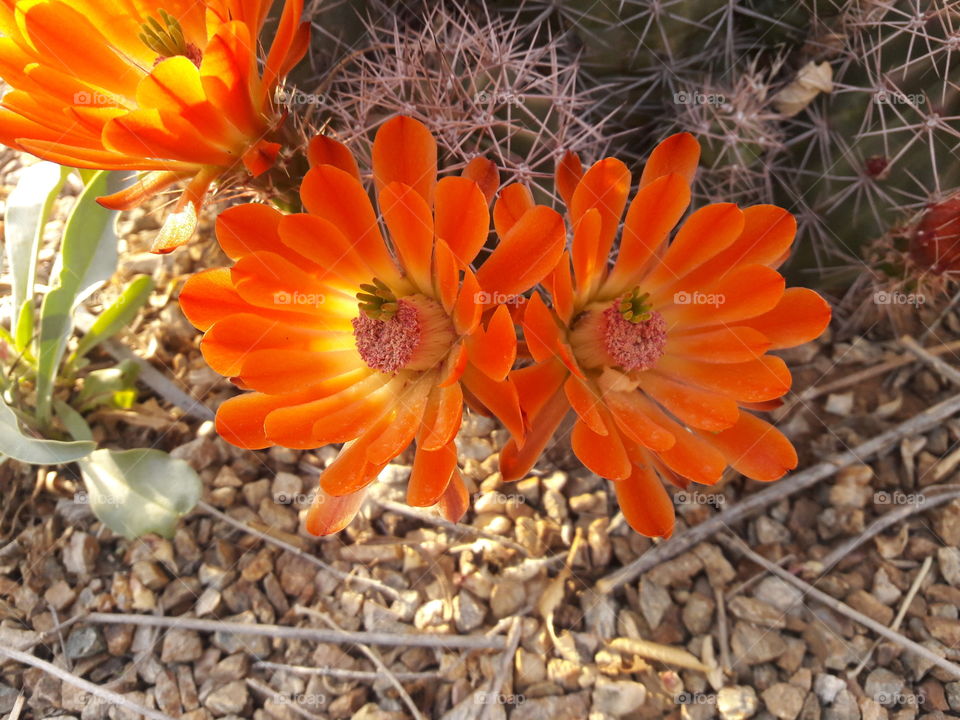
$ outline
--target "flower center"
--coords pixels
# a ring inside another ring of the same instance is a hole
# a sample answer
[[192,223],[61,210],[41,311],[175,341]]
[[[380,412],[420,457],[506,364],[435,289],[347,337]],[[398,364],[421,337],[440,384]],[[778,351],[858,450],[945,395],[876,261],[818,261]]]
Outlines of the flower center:
[[438,301],[420,294],[409,295],[398,299],[396,293],[383,282],[375,278],[372,283],[361,285],[361,292],[357,293],[359,314],[352,322],[357,351],[370,368],[383,372],[395,373],[401,370],[422,371],[431,369],[446,358],[456,339],[452,321]]
[[194,44],[187,41],[179,21],[161,8],[158,13],[160,17],[160,21],[152,17],[142,24],[139,39],[150,49],[158,54],[155,65],[164,59],[176,56],[185,56],[199,68],[202,60],[202,51]]
[[361,307],[361,314],[352,320],[357,349],[362,358],[371,368],[389,373],[397,372],[409,363],[421,342],[422,330],[419,314],[413,304],[402,300],[394,302],[395,308],[387,317],[374,317]]
[[600,321],[600,333],[605,350],[617,365],[628,371],[652,369],[663,354],[667,337],[667,325],[661,314],[647,309],[640,314],[632,313],[629,319],[620,302],[603,311]]

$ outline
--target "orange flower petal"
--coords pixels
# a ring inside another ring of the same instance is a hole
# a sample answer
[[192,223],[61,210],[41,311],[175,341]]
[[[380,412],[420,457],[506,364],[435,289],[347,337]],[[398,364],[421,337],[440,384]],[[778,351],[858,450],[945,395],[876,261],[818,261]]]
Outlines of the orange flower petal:
[[461,425],[463,405],[463,392],[458,382],[444,387],[437,387],[430,392],[418,431],[417,441],[418,447],[427,450],[436,450],[448,444],[455,436]]
[[434,138],[423,124],[409,117],[398,116],[384,123],[377,132],[372,149],[373,170],[376,189],[379,194],[390,183],[398,182],[410,187],[419,194],[429,207],[433,207],[433,197],[437,174],[437,147]]
[[218,243],[230,259],[236,260],[254,252],[263,250],[289,256],[289,250],[282,242],[278,233],[278,226],[284,215],[268,205],[259,203],[247,203],[227,208],[216,217],[216,231]]
[[[329,330],[345,330],[350,328],[348,320],[336,313],[318,313],[315,309],[328,303],[332,306],[337,299],[337,291],[283,256],[272,252],[259,251],[241,257],[231,269],[234,286],[241,297],[251,304],[272,310],[287,308],[299,308],[306,312],[313,312],[317,322],[326,322]],[[291,251],[284,245],[285,254],[290,255]],[[297,305],[293,304],[294,298],[298,298]],[[301,260],[301,265],[308,264]]]
[[367,461],[377,465],[384,465],[401,453],[415,438],[421,420],[426,409],[429,391],[421,384],[406,392],[394,405],[392,410],[395,414],[393,422],[375,439],[367,447]]
[[631,472],[631,463],[621,440],[619,433],[615,430],[605,435],[600,435],[591,430],[587,424],[578,419],[575,424],[571,436],[571,446],[578,459],[589,469],[602,477],[612,480],[621,480],[629,476]]
[[539,282],[554,268],[564,249],[566,234],[562,217],[555,211],[544,206],[535,206],[526,212],[501,239],[498,246],[480,268],[477,274],[478,281],[485,291],[510,296],[522,294]]
[[580,421],[586,424],[592,432],[604,436],[609,433],[600,410],[601,404],[599,399],[592,390],[587,383],[574,376],[569,376],[564,384],[565,393],[570,405],[578,415]]
[[439,509],[444,518],[450,522],[459,522],[469,507],[469,496],[459,471],[455,469],[445,491],[438,504]]
[[791,376],[783,359],[773,356],[766,356],[742,363],[707,363],[671,356],[663,356],[656,369],[682,382],[698,386],[721,394],[732,399],[750,402],[761,402],[781,397],[789,390],[791,383]]
[[457,466],[457,452],[454,444],[451,442],[437,450],[431,451],[418,447],[415,457],[407,490],[407,504],[416,507],[426,507],[434,505],[439,502]]
[[640,388],[683,423],[692,427],[712,431],[719,431],[730,427],[735,424],[740,414],[736,401],[709,391],[690,386],[652,370],[640,375]]
[[240,312],[248,312],[253,308],[241,298],[234,288],[229,268],[214,268],[201,271],[189,277],[179,295],[180,306],[189,321],[201,331],[205,331],[224,316]]
[[721,324],[740,325],[747,319],[759,316],[773,309],[783,297],[785,285],[783,277],[773,269],[762,265],[748,265],[737,268],[711,285],[700,290],[679,290],[663,301],[676,303],[659,309],[670,328],[690,329]]
[[518,183],[514,183],[503,188],[494,205],[493,216],[495,229],[499,237],[503,238],[523,216],[527,212],[535,206],[533,196],[528,188]]
[[828,303],[814,291],[806,288],[790,288],[785,290],[779,303],[771,311],[745,321],[744,324],[764,334],[770,341],[774,349],[794,347],[807,342],[819,336],[829,324],[832,312]]
[[337,497],[353,494],[369,485],[380,472],[381,467],[366,461],[366,451],[369,443],[383,431],[391,418],[387,415],[356,440],[344,445],[337,458],[324,471],[320,477],[320,486],[324,492]]
[[670,174],[677,174],[683,177],[688,184],[692,183],[700,156],[700,146],[696,139],[688,133],[677,133],[660,142],[653,150],[644,168],[640,182],[640,188],[645,187],[661,177]]
[[212,144],[202,132],[188,123],[177,113],[165,110],[147,109],[133,110],[107,122],[103,131],[103,141],[106,148],[115,152],[140,157],[158,157],[192,163],[220,166],[229,166],[234,159],[227,150]]
[[724,454],[729,464],[742,474],[754,480],[766,482],[776,480],[797,467],[798,457],[793,445],[781,432],[769,423],[744,411],[736,425],[719,433],[706,437],[707,440]]
[[659,537],[668,538],[672,535],[675,525],[675,516],[672,501],[656,472],[647,465],[634,465],[630,476],[613,484],[621,511],[630,526],[637,532],[648,537]]
[[402,266],[410,278],[421,291],[428,293],[432,291],[431,263],[433,253],[434,223],[430,208],[425,200],[413,187],[394,182],[382,188],[379,193],[379,205],[393,244],[398,254]]
[[657,256],[667,239],[670,232],[686,211],[690,200],[690,189],[682,175],[671,174],[659,178],[640,189],[634,197],[626,214],[618,257],[608,281],[612,293],[619,294],[638,280],[653,258]]
[[583,169],[579,156],[575,153],[568,151],[557,165],[555,173],[555,181],[557,190],[566,207],[571,206],[576,188],[583,176]]
[[347,173],[358,181],[362,180],[355,157],[346,145],[328,136],[320,134],[313,137],[309,143],[307,153],[309,163],[311,168],[323,165],[331,165]]
[[447,313],[452,313],[456,301],[460,283],[459,279],[458,260],[444,240],[438,237],[434,244],[433,267],[433,289]]
[[267,129],[258,108],[254,106],[251,90],[254,85],[257,64],[256,51],[257,44],[246,24],[232,20],[219,26],[204,48],[200,69],[201,79],[206,97],[247,137],[258,137]]
[[649,405],[638,392],[609,392],[604,395],[605,404],[624,436],[633,442],[657,452],[662,452],[671,448],[676,442],[674,435],[670,430],[655,421],[648,411]]
[[464,178],[468,178],[476,182],[483,193],[488,205],[492,202],[499,187],[499,172],[495,164],[486,158],[478,156],[471,160],[464,169],[462,175]]
[[466,177],[446,177],[437,182],[435,209],[436,237],[444,239],[463,266],[470,264],[486,241],[489,234],[490,217],[485,196],[476,182]]
[[465,342],[460,341],[453,347],[448,355],[440,374],[440,380],[438,387],[445,388],[450,386],[459,381],[465,370],[468,364],[468,354]]
[[[658,288],[662,285],[672,289],[677,281],[731,245],[741,233],[744,223],[743,214],[736,205],[728,203],[718,203],[703,207],[694,212],[683,224],[661,260],[654,267],[644,281],[649,287]],[[655,300],[672,291],[666,289],[652,294]]]
[[515,438],[522,442],[524,435],[524,425],[516,387],[510,379],[498,382],[493,380],[477,369],[468,364],[463,374],[461,382],[472,397],[499,419]]
[[555,312],[565,324],[569,324],[573,314],[574,306],[574,295],[569,252],[564,251],[552,273],[545,279],[544,283],[551,295]]
[[277,230],[282,255],[293,258],[301,258],[300,263],[303,269],[308,269],[324,280],[338,278],[355,287],[371,280],[376,272],[366,264],[363,258],[335,225],[321,217],[304,213],[288,215],[282,215]]
[[606,268],[606,259],[600,260],[598,256],[598,249],[601,241],[602,219],[598,209],[591,208],[578,221],[575,228],[571,254],[576,282],[576,296],[581,299],[592,294],[592,289],[598,285]]
[[558,354],[558,348],[562,340],[561,330],[551,312],[542,299],[539,293],[535,292],[526,304],[522,326],[526,344],[534,360],[541,362]]
[[308,211],[328,221],[340,230],[357,252],[380,279],[389,284],[399,279],[399,273],[382,237],[376,215],[365,190],[358,180],[348,173],[328,164],[311,169],[306,175],[301,186],[301,198]]
[[322,487],[317,487],[313,502],[307,514],[305,526],[309,533],[316,536],[324,536],[336,533],[347,527],[354,518],[361,507],[366,495],[366,490],[362,489],[348,495],[334,496],[327,494]]
[[506,482],[518,480],[526,476],[539,459],[558,428],[571,409],[564,393],[558,391],[548,398],[540,411],[532,421],[522,447],[518,449],[514,438],[509,439],[501,451],[499,465],[502,478]]
[[466,268],[458,297],[453,312],[454,325],[457,332],[461,335],[472,333],[479,324],[483,310],[480,287],[476,277],[470,269]]
[[551,359],[521,368],[512,372],[510,376],[516,386],[522,410],[528,418],[536,417],[547,402],[559,393],[563,396],[561,390],[570,373],[558,359]]
[[631,175],[624,163],[614,158],[606,158],[594,164],[583,176],[578,184],[568,207],[571,222],[575,228],[590,209],[596,208],[601,215],[601,230],[596,252],[596,266],[605,266],[625,207],[630,187]]
[[704,330],[691,334],[668,336],[664,354],[679,355],[705,362],[730,363],[746,362],[763,355],[772,345],[766,335],[750,327],[736,326]]
[[[279,349],[267,349],[252,351],[244,357],[240,375],[246,388],[267,393],[286,393],[319,385],[329,378],[356,370],[360,362],[354,349],[325,353],[301,350]],[[364,365],[362,371],[370,372]]]
[[[657,452],[656,456],[670,469],[682,477],[703,484],[711,485],[720,480],[727,466],[724,456],[709,443],[672,420],[654,404],[644,398],[639,398],[639,403],[645,415],[649,416],[655,423],[669,431],[676,440],[669,449]],[[634,455],[642,457],[642,449]]]
[[504,380],[514,364],[517,354],[517,341],[513,320],[506,305],[498,305],[484,330],[481,325],[475,333],[467,337],[467,347],[471,361],[475,366],[492,379],[498,381]]

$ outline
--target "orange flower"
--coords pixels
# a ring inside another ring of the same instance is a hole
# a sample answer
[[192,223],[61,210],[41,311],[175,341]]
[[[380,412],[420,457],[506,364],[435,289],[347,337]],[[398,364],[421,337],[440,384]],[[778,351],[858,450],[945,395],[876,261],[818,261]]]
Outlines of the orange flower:
[[525,342],[537,364],[512,372],[530,425],[524,446],[510,440],[500,456],[504,479],[519,479],[530,469],[572,407],[576,417],[571,436],[572,450],[589,469],[612,481],[622,510],[631,527],[648,536],[670,536],[674,525],[673,506],[660,480],[685,488],[691,481],[715,484],[728,466],[755,480],[774,481],[798,464],[791,443],[774,427],[747,410],[771,409],[790,387],[792,377],[781,359],[766,352],[798,345],[817,337],[830,321],[830,308],[817,293],[803,288],[788,289],[776,269],[787,257],[797,228],[793,217],[781,208],[765,205],[741,209],[732,204],[711,204],[692,213],[669,243],[668,235],[686,211],[700,147],[690,134],[677,134],[662,142],[651,154],[623,222],[617,259],[610,269],[607,262],[628,198],[632,177],[623,162],[607,157],[582,174],[579,159],[569,154],[558,167],[556,180],[574,230],[571,252],[563,256],[546,284],[553,298],[552,310],[536,294],[527,305],[523,321]]
[[[187,317],[205,333],[201,349],[212,368],[253,392],[226,401],[217,412],[217,430],[227,441],[251,449],[277,445],[309,449],[330,443],[346,443],[338,458],[325,470],[306,527],[316,535],[340,531],[357,512],[367,486],[389,462],[416,439],[417,449],[408,488],[408,503],[417,506],[439,505],[448,518],[459,518],[468,504],[466,490],[458,470],[455,441],[464,401],[479,410],[495,412],[522,444],[524,430],[516,388],[508,378],[517,350],[514,322],[504,301],[529,289],[553,269],[563,250],[564,226],[561,216],[549,208],[531,205],[511,219],[511,230],[475,273],[470,267],[490,234],[489,202],[499,183],[494,165],[478,158],[460,176],[437,179],[437,147],[426,127],[410,118],[398,117],[382,125],[372,146],[373,172],[380,212],[391,242],[386,242],[353,157],[344,145],[320,135],[309,146],[310,169],[300,189],[306,213],[284,215],[263,205],[249,204],[228,209],[218,217],[217,237],[235,266],[203,272],[189,279],[179,298]],[[495,212],[501,217],[516,209],[499,201]]]
[[153,250],[166,253],[186,241],[195,229],[198,210],[212,182],[242,164],[254,176],[271,167],[281,146],[267,139],[281,120],[273,96],[279,81],[301,59],[309,44],[309,23],[300,23],[304,0],[286,0],[274,41],[258,75],[257,39],[271,5],[270,0],[173,0],[134,2],[95,0],[0,0],[0,75],[13,90],[4,96],[0,113],[0,142],[61,164],[81,168],[148,171],[133,188],[100,200],[106,206],[122,210],[181,180],[188,184],[158,237]]

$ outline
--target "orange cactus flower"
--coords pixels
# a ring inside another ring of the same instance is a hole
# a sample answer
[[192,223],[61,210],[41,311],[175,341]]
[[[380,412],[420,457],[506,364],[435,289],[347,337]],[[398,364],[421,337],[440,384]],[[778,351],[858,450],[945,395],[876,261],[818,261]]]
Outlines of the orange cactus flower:
[[157,238],[154,251],[166,252],[187,241],[195,228],[198,211],[213,180],[244,167],[254,176],[270,168],[281,146],[270,139],[281,118],[273,96],[280,80],[302,58],[309,44],[309,23],[300,21],[304,0],[285,0],[276,36],[258,74],[257,40],[272,0],[161,0],[136,3],[98,0],[0,0],[0,76],[12,88],[0,103],[0,142],[60,164],[81,168],[146,171],[132,188],[100,200],[107,207],[126,210],[154,193],[183,180],[188,184]]
[[[180,296],[181,306],[192,323],[205,332],[201,349],[211,367],[251,392],[226,401],[218,410],[216,425],[222,437],[239,446],[253,449],[276,445],[302,449],[346,442],[337,459],[323,472],[317,496],[306,525],[314,535],[340,531],[357,512],[367,486],[389,462],[415,440],[417,448],[406,497],[413,506],[439,506],[448,518],[459,518],[467,506],[467,492],[458,470],[455,436],[461,424],[463,403],[496,414],[522,445],[524,429],[516,388],[508,377],[518,351],[514,321],[505,301],[528,290],[550,272],[561,255],[565,239],[563,217],[542,205],[526,207],[476,273],[471,266],[491,232],[488,205],[498,186],[498,173],[491,163],[478,158],[461,175],[437,179],[437,145],[427,129],[415,120],[398,116],[380,127],[372,147],[373,175],[385,237],[353,156],[344,145],[321,135],[309,147],[310,168],[299,191],[307,213],[285,215],[264,205],[248,204],[228,209],[218,217],[217,238],[234,266],[202,272],[188,280]],[[495,209],[501,214],[511,210],[499,200]]]
[[611,157],[601,160],[583,174],[578,157],[569,154],[558,166],[557,184],[573,228],[572,245],[545,284],[553,298],[552,309],[536,294],[526,306],[523,321],[524,339],[536,364],[512,372],[529,424],[524,445],[509,441],[500,454],[504,480],[518,479],[528,472],[572,408],[576,416],[570,439],[575,454],[592,471],[612,481],[627,523],[644,535],[669,537],[674,527],[674,508],[661,480],[686,488],[692,482],[715,484],[728,466],[755,480],[773,481],[797,465],[797,453],[781,432],[749,411],[771,409],[792,384],[785,362],[767,351],[796,346],[817,337],[830,321],[830,307],[817,293],[803,288],[787,288],[776,268],[787,258],[797,226],[792,215],[780,208],[763,204],[741,210],[734,204],[710,204],[692,213],[669,242],[668,236],[686,211],[700,149],[692,135],[679,133],[662,142],[651,154],[622,224],[618,256],[611,268],[607,262],[626,206],[632,178],[625,164]]

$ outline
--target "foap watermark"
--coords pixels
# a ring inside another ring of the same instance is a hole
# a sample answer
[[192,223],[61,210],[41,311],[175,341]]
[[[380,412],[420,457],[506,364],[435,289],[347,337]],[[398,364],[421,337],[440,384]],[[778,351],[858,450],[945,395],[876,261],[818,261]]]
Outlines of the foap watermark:
[[291,88],[277,87],[274,93],[274,102],[280,105],[293,106],[318,105],[323,103],[325,98],[322,94],[305,92],[296,88]]
[[673,93],[673,100],[675,104],[682,105],[722,105],[726,103],[725,95],[713,93],[703,93],[696,91],[681,91]]
[[474,505],[480,498],[489,499],[485,501],[503,505],[512,503],[519,504],[525,504],[527,500],[525,496],[519,493],[485,492],[477,492],[473,494]]
[[917,707],[926,703],[926,696],[923,694],[918,694],[899,692],[894,693],[880,692],[874,696],[874,700],[878,703],[885,706],[895,706],[893,705]]
[[312,504],[315,498],[315,493],[294,493],[278,492],[273,495],[274,502],[280,504],[290,504],[299,506]]
[[121,504],[121,499],[117,496],[95,493],[91,494],[84,490],[81,490],[74,493],[73,502],[80,504],[118,505]]
[[117,104],[112,96],[96,91],[83,90],[74,93],[73,100],[74,105],[99,107],[106,106],[113,106]]
[[924,295],[920,293],[905,293],[897,291],[876,291],[873,296],[873,302],[877,305],[914,305],[919,306],[925,304],[926,300]]
[[327,703],[328,696],[321,693],[299,693],[290,696],[278,695],[273,698],[274,702],[279,705],[287,704],[306,705],[323,705]]
[[497,292],[477,291],[474,296],[474,301],[479,304],[493,304],[516,305],[523,305],[526,301],[526,297],[521,294],[512,294]]
[[706,293],[698,291],[679,291],[674,294],[674,303],[678,305],[708,305],[716,308],[725,303],[725,295],[721,293]]
[[507,91],[496,91],[492,92],[484,91],[479,91],[474,97],[475,102],[487,105],[522,105],[525,101],[524,96],[519,94]]
[[515,706],[523,704],[527,698],[522,694],[512,694],[492,692],[481,691],[475,694],[475,704],[486,705],[510,705]]
[[897,90],[892,91],[886,90],[878,90],[873,97],[873,101],[878,104],[895,104],[915,106],[922,105],[926,102],[926,97],[921,94],[907,94]]
[[284,291],[278,291],[273,294],[273,304],[280,305],[311,306],[315,307],[325,303],[326,297],[324,294],[312,293],[304,293],[297,291],[292,292]]
[[915,493],[905,493],[899,490],[893,491],[878,491],[874,493],[874,503],[878,505],[922,505],[926,502],[926,498],[923,494]]
[[674,702],[679,705],[716,705],[717,701],[717,695],[712,693],[683,692],[674,697]]
[[718,507],[724,505],[726,501],[725,496],[718,494],[704,493],[696,491],[679,491],[674,495],[674,499],[677,504],[694,505],[710,505]]

